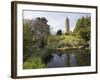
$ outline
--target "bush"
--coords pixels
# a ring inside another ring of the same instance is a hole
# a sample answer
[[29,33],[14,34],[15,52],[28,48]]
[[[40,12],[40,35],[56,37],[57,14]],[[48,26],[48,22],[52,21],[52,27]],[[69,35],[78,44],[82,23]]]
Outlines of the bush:
[[66,32],[65,35],[70,35],[69,32]]
[[70,42],[66,42],[66,46],[68,47],[72,47],[72,44]]
[[57,35],[62,35],[62,30],[58,30],[57,33]]
[[39,68],[43,68],[47,66],[42,62],[42,61],[41,57],[33,57],[29,58],[26,62],[24,62],[23,67],[24,69],[28,69]]

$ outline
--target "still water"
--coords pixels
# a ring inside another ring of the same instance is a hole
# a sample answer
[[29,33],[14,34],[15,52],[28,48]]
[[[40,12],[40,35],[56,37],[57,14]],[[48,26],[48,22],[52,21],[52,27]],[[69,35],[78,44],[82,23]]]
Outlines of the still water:
[[61,53],[63,52],[59,53],[52,53],[52,56],[51,54],[52,57],[51,56],[48,62],[47,63],[47,67],[50,68],[54,67],[52,68],[57,67],[68,67],[81,66],[90,66],[91,65],[90,54],[90,50],[70,50],[72,51],[68,51]]

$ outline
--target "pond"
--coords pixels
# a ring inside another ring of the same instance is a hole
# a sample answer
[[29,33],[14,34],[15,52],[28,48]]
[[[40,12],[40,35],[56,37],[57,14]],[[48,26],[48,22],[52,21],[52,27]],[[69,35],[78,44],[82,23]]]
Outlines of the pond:
[[48,68],[61,67],[69,67],[82,66],[90,66],[91,64],[91,59],[90,50],[68,50],[68,51],[56,53],[50,53],[52,54],[48,56],[50,57],[47,57],[44,59],[48,61],[46,63]]

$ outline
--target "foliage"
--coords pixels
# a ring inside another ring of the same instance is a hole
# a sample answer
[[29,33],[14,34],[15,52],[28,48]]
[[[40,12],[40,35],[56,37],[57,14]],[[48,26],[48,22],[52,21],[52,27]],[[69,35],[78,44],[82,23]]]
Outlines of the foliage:
[[83,17],[79,19],[78,20],[76,24],[76,26],[74,30],[74,33],[76,33],[76,36],[85,40],[85,41],[89,41],[90,39],[90,34],[91,30],[90,32],[91,22],[91,18],[87,16],[88,17]]
[[27,22],[28,23],[24,23],[23,28],[23,33],[24,41],[27,41],[25,42],[30,41],[32,40],[32,32],[30,31],[31,27],[30,29],[30,24]]
[[65,35],[69,35],[69,32],[66,32]]
[[45,40],[41,38],[39,41],[39,48],[44,48],[45,47],[47,43],[46,40]]
[[35,19],[37,22],[42,21],[45,23],[49,22],[48,21],[45,17],[38,17]]
[[23,47],[24,51],[23,49],[24,53],[24,58],[25,60],[27,56],[28,57],[29,56],[31,52],[31,48],[32,44],[31,45],[32,39],[32,32],[30,30],[30,25],[28,21],[24,23],[23,28]]
[[70,47],[74,47],[79,46],[83,44],[84,44],[84,40],[78,38],[70,35],[51,35],[53,36],[49,36],[48,39],[48,46],[47,44],[48,48],[54,49],[59,48]]
[[89,41],[90,39],[90,31],[88,29],[84,29],[82,28],[78,31],[78,35],[80,35],[80,37],[86,41]]
[[40,24],[40,22],[41,20],[43,24],[46,24],[48,21],[43,17],[39,18],[41,17],[37,17],[34,21],[33,19],[31,20],[26,19],[24,20],[23,29],[23,49],[24,55],[23,53],[24,58],[24,62],[28,57],[30,57],[33,52],[35,55],[34,51],[38,49],[36,48],[40,49],[38,48],[44,48],[45,47],[47,42],[44,40],[44,38],[38,35],[38,37],[36,33],[35,34],[36,30],[37,29],[34,30],[35,27],[36,29],[36,24],[34,27],[35,22]]
[[57,35],[62,35],[62,30],[58,30],[57,33]]
[[28,69],[39,68],[43,68],[47,66],[42,62],[42,61],[41,57],[33,57],[29,58],[26,62],[24,62],[23,67],[24,69]]

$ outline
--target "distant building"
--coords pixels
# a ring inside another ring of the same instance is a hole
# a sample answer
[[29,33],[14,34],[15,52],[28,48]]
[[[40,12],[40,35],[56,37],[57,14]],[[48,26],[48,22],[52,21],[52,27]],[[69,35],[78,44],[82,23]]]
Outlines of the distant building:
[[65,21],[65,27],[66,31],[64,32],[69,32],[70,30],[70,22],[68,16]]

